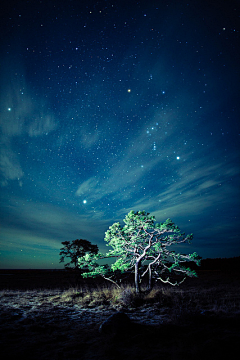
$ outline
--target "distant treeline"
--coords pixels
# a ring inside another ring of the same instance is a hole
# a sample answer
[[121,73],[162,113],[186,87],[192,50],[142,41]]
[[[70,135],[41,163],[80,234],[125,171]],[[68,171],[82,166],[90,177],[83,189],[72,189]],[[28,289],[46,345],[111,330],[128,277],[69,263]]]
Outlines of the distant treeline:
[[[228,258],[210,258],[202,259],[201,261],[201,265],[199,268],[194,262],[190,262],[182,263],[183,266],[189,267],[194,270],[208,270],[235,271],[239,271],[240,273],[240,256],[236,257]],[[70,272],[65,269],[0,269],[0,274],[6,274],[10,275],[13,273],[32,273],[34,276],[36,273],[43,272],[49,273],[52,272],[56,272],[60,273],[61,272],[63,273]]]
[[185,266],[189,266],[191,269],[198,270],[207,270],[234,271],[240,271],[240,255],[239,257],[227,258],[218,258],[210,259],[212,258],[202,259],[201,262],[201,266],[199,267],[193,262],[190,263],[186,263]]

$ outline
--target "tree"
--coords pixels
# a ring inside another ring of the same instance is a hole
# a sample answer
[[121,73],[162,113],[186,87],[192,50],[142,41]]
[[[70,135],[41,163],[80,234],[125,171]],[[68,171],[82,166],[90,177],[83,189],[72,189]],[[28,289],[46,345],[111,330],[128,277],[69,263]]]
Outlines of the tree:
[[65,261],[65,258],[70,258],[70,262],[64,265],[66,269],[77,269],[79,268],[78,263],[78,258],[82,257],[88,253],[95,254],[99,253],[98,252],[98,247],[97,245],[93,245],[87,240],[79,239],[81,240],[77,239],[75,240],[62,242],[63,246],[60,250],[60,263]]
[[[174,286],[183,282],[187,276],[196,276],[196,272],[184,266],[186,262],[192,261],[199,265],[200,263],[200,257],[195,253],[187,255],[182,254],[169,250],[169,246],[185,243],[190,243],[193,237],[192,234],[186,236],[180,230],[172,221],[171,219],[167,219],[164,223],[159,224],[155,222],[155,217],[144,211],[130,211],[126,216],[124,220],[125,225],[123,227],[118,223],[114,223],[105,234],[105,239],[107,245],[113,248],[105,255],[101,254],[91,256],[87,255],[79,260],[79,267],[88,266],[89,272],[82,275],[85,276],[95,276],[104,274],[105,278],[111,279],[113,273],[117,271],[123,273],[131,271],[135,273],[135,284],[136,292],[140,293],[140,284],[143,277],[148,273],[149,290],[152,288],[153,279],[159,280],[165,283],[168,283]],[[116,258],[116,261],[112,264],[110,269],[99,266],[96,260],[111,257]],[[177,275],[182,275],[174,282],[170,279],[171,275]]]

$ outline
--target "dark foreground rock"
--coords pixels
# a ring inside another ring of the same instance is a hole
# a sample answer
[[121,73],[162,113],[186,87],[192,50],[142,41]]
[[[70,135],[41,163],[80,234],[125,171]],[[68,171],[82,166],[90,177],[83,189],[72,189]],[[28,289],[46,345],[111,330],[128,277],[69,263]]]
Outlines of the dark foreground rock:
[[100,334],[119,336],[128,333],[130,326],[131,322],[129,317],[123,312],[118,312],[112,315],[100,325],[99,330]]

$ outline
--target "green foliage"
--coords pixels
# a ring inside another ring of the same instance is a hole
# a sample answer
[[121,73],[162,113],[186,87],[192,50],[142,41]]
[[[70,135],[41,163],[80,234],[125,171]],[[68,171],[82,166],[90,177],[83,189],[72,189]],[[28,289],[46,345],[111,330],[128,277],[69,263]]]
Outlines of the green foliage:
[[65,261],[65,258],[70,258],[70,262],[64,265],[66,269],[78,269],[78,258],[83,256],[89,253],[92,254],[96,254],[98,253],[98,249],[97,245],[92,245],[88,240],[78,239],[77,240],[61,242],[64,246],[60,249],[60,263]]
[[[79,268],[87,267],[88,271],[83,274],[83,276],[96,276],[100,275],[113,282],[114,273],[118,271],[119,273],[135,272],[135,281],[136,291],[140,292],[140,284],[143,277],[148,273],[149,277],[149,288],[151,288],[153,279],[161,281],[173,285],[177,285],[183,281],[186,276],[196,276],[196,272],[184,266],[186,262],[192,261],[199,265],[200,263],[200,257],[195,253],[187,255],[178,253],[169,249],[171,245],[178,245],[182,243],[190,243],[193,237],[192,234],[185,236],[170,218],[163,223],[155,223],[155,217],[144,211],[130,211],[126,216],[124,220],[125,225],[122,227],[118,222],[109,227],[105,234],[106,245],[112,248],[105,255],[101,254],[87,254],[79,259]],[[97,261],[105,258],[114,258],[117,260],[110,266],[100,266]],[[171,282],[169,275],[179,275],[179,281]]]
[[104,275],[108,273],[109,271],[109,266],[107,265],[100,265],[96,262],[100,259],[105,257],[103,254],[99,253],[97,254],[87,254],[82,257],[79,257],[78,261],[78,265],[80,269],[84,269],[86,271],[81,275],[85,278],[90,277],[96,277],[100,275]]

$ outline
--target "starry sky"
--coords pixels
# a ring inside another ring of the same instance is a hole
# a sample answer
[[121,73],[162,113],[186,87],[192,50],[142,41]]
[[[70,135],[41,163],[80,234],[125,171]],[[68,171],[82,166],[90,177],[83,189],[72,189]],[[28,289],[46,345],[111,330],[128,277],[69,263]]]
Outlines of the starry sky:
[[184,231],[195,235],[192,244],[180,247],[183,253],[196,252],[204,258],[240,256],[239,221],[240,126],[239,79],[240,62],[239,49],[240,14],[239,1],[165,0],[120,1],[99,0],[17,1],[9,0],[2,5],[1,18],[0,158],[0,183],[1,199],[0,268],[63,268],[59,261],[60,242],[82,238],[98,245],[101,251],[106,251],[104,235],[110,225],[123,219],[130,210],[145,210],[155,216],[158,223],[170,218]]

